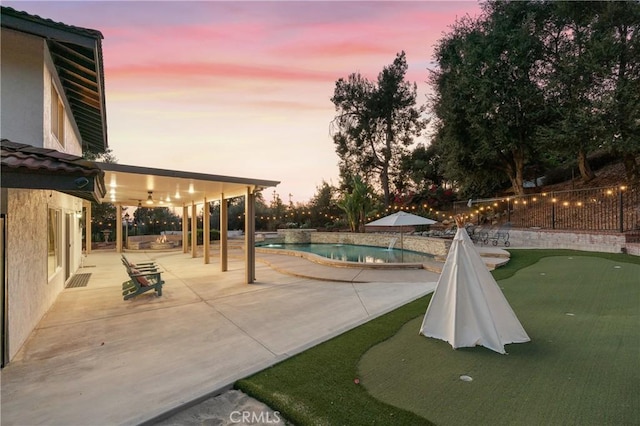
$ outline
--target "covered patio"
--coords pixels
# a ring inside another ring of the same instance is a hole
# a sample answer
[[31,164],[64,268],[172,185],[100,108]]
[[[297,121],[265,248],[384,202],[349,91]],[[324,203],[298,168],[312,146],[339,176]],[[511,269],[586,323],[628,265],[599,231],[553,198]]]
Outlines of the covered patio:
[[[197,248],[197,239],[192,237],[189,245],[189,229],[196,231],[198,205],[203,207],[203,236],[210,235],[210,203],[220,201],[220,272],[228,271],[228,227],[227,200],[232,198],[245,197],[244,233],[245,253],[245,283],[255,282],[255,194],[266,188],[278,185],[278,181],[216,175],[136,166],[111,163],[95,163],[105,174],[104,180],[107,192],[102,201],[115,204],[117,208],[115,232],[116,252],[120,254],[123,250],[123,217],[122,210],[123,206],[134,206],[139,208],[158,207],[171,207],[181,209],[182,223],[182,251],[196,258]],[[91,221],[87,219],[85,232],[87,253],[91,253]],[[209,263],[210,245],[209,238],[203,238],[203,256],[205,265]],[[86,217],[91,218],[91,203],[85,203]]]

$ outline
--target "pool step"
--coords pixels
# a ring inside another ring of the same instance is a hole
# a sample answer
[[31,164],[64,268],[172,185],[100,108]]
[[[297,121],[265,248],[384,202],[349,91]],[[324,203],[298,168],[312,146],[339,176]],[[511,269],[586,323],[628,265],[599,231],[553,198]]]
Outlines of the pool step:
[[[476,246],[481,257],[489,270],[493,270],[508,263],[510,256],[509,252],[500,248],[483,246],[482,247]],[[424,264],[424,268],[432,272],[441,273],[443,265],[446,260],[446,256],[436,256],[433,263]]]

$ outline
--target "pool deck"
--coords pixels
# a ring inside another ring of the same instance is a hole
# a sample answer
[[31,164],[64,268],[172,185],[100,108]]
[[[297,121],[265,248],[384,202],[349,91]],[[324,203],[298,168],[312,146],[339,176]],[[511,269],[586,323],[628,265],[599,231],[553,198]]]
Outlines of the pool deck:
[[334,267],[291,256],[257,254],[256,283],[244,284],[244,265],[241,248],[230,249],[228,272],[220,272],[216,251],[207,265],[200,256],[194,258],[179,251],[126,253],[132,263],[152,259],[160,265],[165,283],[162,298],[150,292],[126,301],[122,300],[121,285],[128,277],[115,251],[95,251],[84,260],[84,267],[76,272],[92,274],[86,287],[64,289],[16,356],[2,371],[1,405],[3,425],[132,425],[156,421],[228,389],[234,382],[433,291],[439,275],[426,269],[392,270]]

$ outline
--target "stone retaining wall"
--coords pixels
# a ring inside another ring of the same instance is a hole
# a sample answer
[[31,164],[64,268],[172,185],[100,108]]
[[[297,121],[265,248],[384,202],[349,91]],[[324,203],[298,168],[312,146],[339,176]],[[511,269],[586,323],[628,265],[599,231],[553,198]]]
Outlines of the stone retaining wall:
[[362,245],[380,247],[389,247],[390,243],[395,240],[393,247],[398,249],[402,246],[408,250],[431,254],[437,256],[446,256],[451,244],[451,240],[418,236],[412,236],[404,235],[402,238],[402,245],[400,234],[394,233],[353,233],[331,232],[318,232],[313,229],[302,230],[298,229],[278,230],[279,235],[282,235],[284,243],[313,243],[336,244],[347,244]]
[[[509,229],[509,236],[510,248],[553,248],[616,253],[626,252],[635,255],[640,255],[640,245],[627,242],[624,234],[603,232],[599,233],[574,231],[518,229]],[[395,249],[401,247],[400,235],[396,233],[364,233],[318,232],[314,230],[287,229],[278,231],[279,240],[286,243],[309,243],[350,244],[387,247],[393,239],[397,239],[394,244]],[[403,235],[404,249],[432,254],[436,256],[446,256],[452,241],[448,239]],[[501,239],[497,247],[505,249],[505,247]]]
[[[159,235],[139,235],[137,236],[128,236],[126,245],[127,249],[133,250],[146,249],[150,248],[151,242],[155,242],[163,236]],[[167,234],[165,236],[167,241],[173,243],[174,248],[182,244],[182,234]]]
[[[509,240],[512,247],[516,248],[520,247],[527,248],[542,248],[573,249],[577,250],[619,253],[623,252],[626,246],[625,234],[616,233],[591,233],[575,231],[515,229],[509,230]],[[499,244],[498,247],[504,248],[503,244]]]

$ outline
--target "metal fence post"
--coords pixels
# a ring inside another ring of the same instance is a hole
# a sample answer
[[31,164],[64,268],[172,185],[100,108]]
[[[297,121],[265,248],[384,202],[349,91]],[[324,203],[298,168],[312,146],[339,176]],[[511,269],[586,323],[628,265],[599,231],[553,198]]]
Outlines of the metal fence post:
[[623,195],[623,191],[620,187],[618,190],[619,196],[619,232],[623,233],[624,231],[624,216]]

